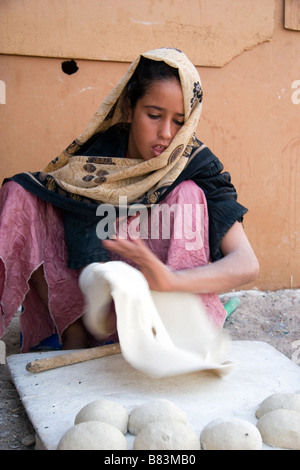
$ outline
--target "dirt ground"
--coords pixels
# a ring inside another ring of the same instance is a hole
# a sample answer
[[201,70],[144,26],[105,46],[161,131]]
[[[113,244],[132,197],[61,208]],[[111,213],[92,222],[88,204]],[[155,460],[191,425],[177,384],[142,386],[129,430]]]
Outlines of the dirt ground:
[[[253,340],[267,342],[300,366],[300,290],[282,290],[274,292],[262,292],[254,290],[250,291],[241,291],[220,296],[223,304],[233,296],[239,297],[240,303],[236,310],[229,316],[225,323],[225,327],[233,340]],[[0,450],[33,450],[35,445],[35,434],[12,381],[6,364],[0,364]],[[6,355],[19,354],[19,323],[17,315],[2,339],[6,344]]]

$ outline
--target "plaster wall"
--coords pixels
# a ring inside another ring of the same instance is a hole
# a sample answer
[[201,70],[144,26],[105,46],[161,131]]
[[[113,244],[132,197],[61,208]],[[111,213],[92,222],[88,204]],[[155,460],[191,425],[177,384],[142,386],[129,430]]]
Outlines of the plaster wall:
[[[220,159],[231,174],[239,195],[239,201],[249,209],[244,222],[245,230],[259,259],[261,268],[258,280],[244,288],[275,289],[300,287],[300,185],[300,32],[284,28],[284,0],[251,0],[244,2],[233,0],[141,1],[137,11],[133,1],[113,0],[115,9],[107,9],[107,1],[60,1],[42,2],[38,0],[2,0],[0,4],[1,31],[0,36],[0,179],[22,171],[39,170],[66,147],[83,129],[98,107],[101,101],[124,73],[130,61],[140,52],[154,47],[169,46],[183,50],[198,67],[204,90],[203,110],[197,134]],[[64,73],[61,66],[62,61],[75,59],[78,69],[72,76]],[[119,25],[123,33],[112,38]],[[99,46],[102,41],[106,41],[104,48]]]

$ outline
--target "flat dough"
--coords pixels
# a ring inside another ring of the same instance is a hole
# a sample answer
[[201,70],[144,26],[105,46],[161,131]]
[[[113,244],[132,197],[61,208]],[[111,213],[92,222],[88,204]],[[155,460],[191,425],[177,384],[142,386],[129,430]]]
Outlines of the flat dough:
[[136,435],[146,426],[151,423],[155,423],[165,421],[179,422],[183,424],[187,424],[187,419],[185,413],[174,403],[168,400],[164,399],[158,399],[156,400],[150,401],[133,409],[129,416],[128,429],[131,434]]
[[128,425],[129,414],[125,407],[115,402],[107,400],[96,400],[84,406],[77,414],[75,418],[75,425],[81,422],[92,421],[99,421],[103,422],[108,423],[116,427],[124,434],[126,434]]
[[123,356],[133,367],[145,373],[155,377],[169,376],[203,370],[212,370],[220,374],[227,373],[232,369],[233,363],[224,361],[230,342],[225,332],[216,327],[208,316],[198,295],[185,293],[153,292],[149,290],[148,283],[140,271],[121,261],[113,261],[105,263],[93,263],[87,266],[82,272],[79,279],[79,284],[86,301],[86,312],[84,316],[84,320],[87,327],[94,336],[103,337],[107,332],[104,326],[110,304],[113,298],[117,319],[117,326],[120,345]]
[[169,421],[162,421],[160,422],[153,422],[144,427],[135,438],[133,446],[134,450],[200,450],[200,442],[199,438],[193,429],[185,424],[179,422]]
[[83,422],[75,425],[64,434],[58,443],[57,450],[128,450],[128,444],[124,435],[115,427],[107,423],[103,423],[98,421],[90,421],[88,422]]
[[257,428],[251,423],[245,420],[234,418],[225,418],[223,419],[217,419],[212,421],[205,426],[201,432],[200,436],[201,448],[204,450],[260,450],[262,447],[262,438]]
[[278,409],[290,409],[295,410],[300,412],[300,394],[292,393],[276,393],[267,397],[259,406],[256,412],[256,416],[258,419],[268,412]]
[[257,421],[257,427],[261,434],[264,443],[272,446],[294,450],[300,450],[300,412],[288,409],[276,409],[265,414]]

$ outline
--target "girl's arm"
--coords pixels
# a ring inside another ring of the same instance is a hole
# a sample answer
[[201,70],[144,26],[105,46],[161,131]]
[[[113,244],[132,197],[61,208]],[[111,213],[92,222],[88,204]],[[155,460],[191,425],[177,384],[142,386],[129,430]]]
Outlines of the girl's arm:
[[253,251],[247,238],[241,223],[236,222],[229,230],[223,238],[221,245],[221,250],[224,256],[223,258],[207,265],[194,268],[184,271],[177,272],[178,290],[182,290],[195,293],[222,292],[231,290],[253,281],[257,278],[259,267],[258,261]]
[[174,272],[169,270],[151,251],[142,240],[130,240],[119,239],[103,241],[103,245],[108,249],[114,251],[120,255],[133,261],[139,268],[147,280],[151,290],[162,291],[178,291],[194,293],[207,293],[214,292],[218,293],[234,289],[255,280],[258,274],[259,266],[257,259],[252,249],[241,224],[237,221],[229,230],[224,237],[221,244],[221,249],[224,256],[222,259],[206,265]]

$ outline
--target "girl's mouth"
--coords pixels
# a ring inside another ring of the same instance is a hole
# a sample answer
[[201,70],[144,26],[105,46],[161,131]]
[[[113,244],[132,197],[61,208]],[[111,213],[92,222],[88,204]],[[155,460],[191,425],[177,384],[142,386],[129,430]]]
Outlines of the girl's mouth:
[[158,156],[160,155],[164,152],[167,147],[165,146],[160,145],[156,145],[152,147],[153,153],[156,155],[154,156]]

